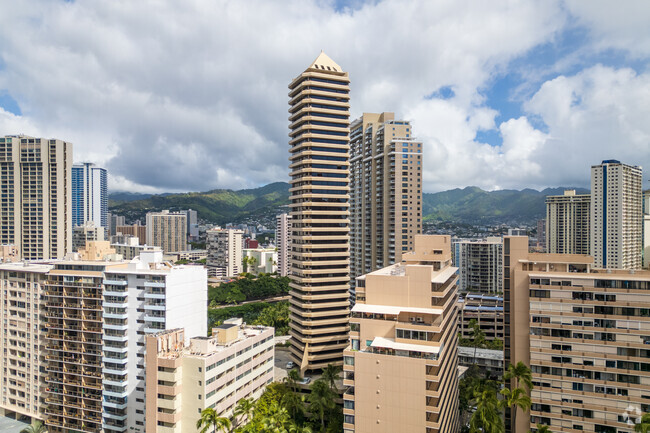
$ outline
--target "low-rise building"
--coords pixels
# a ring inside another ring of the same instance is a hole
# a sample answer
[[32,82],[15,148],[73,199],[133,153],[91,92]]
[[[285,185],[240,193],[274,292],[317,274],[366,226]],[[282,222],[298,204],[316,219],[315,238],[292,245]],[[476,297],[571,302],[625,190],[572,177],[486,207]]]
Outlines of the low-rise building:
[[458,346],[458,361],[460,366],[469,367],[476,364],[481,370],[487,372],[492,376],[501,377],[504,371],[504,359],[503,350],[497,350]]
[[246,261],[246,272],[248,272],[256,275],[260,273],[272,273],[276,272],[278,268],[277,266],[278,254],[276,248],[258,248],[254,249],[243,249],[243,255]]
[[146,337],[147,431],[162,433],[195,433],[197,420],[204,409],[212,408],[221,416],[230,416],[237,402],[243,398],[258,399],[274,377],[274,331],[273,327],[245,326],[240,319],[228,319],[221,325],[213,329],[212,337],[192,337],[188,346],[184,346],[183,329],[166,331]]
[[494,340],[498,339],[503,341],[504,335],[504,326],[503,297],[474,294],[467,294],[459,300],[459,308],[460,312],[459,323],[459,331],[462,338],[471,338],[473,331],[470,322],[476,320],[480,329],[484,332],[486,340]]

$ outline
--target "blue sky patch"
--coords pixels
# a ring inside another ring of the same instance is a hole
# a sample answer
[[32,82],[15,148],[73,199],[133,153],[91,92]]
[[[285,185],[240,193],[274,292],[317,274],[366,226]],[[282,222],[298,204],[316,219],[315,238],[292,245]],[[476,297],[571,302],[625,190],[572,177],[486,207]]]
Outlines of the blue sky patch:
[[6,111],[18,116],[22,115],[21,110],[16,100],[11,96],[7,90],[0,90],[0,107]]

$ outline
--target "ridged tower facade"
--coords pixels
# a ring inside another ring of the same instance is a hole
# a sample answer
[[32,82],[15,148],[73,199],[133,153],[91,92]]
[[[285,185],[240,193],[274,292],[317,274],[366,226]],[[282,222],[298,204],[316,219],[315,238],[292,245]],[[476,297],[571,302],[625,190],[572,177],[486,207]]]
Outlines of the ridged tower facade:
[[348,343],[349,317],[348,285],[349,275],[349,74],[322,52],[315,61],[289,85],[290,156],[291,182],[290,192],[292,221],[291,238],[290,300],[291,354],[302,371],[318,371],[329,364],[342,365],[342,353]]

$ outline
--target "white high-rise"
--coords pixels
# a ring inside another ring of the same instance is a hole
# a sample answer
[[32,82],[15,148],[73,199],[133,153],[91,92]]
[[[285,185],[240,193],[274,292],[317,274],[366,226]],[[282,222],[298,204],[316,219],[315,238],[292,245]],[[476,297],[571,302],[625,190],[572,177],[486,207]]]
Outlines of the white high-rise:
[[232,229],[215,229],[207,231],[207,247],[208,251],[207,264],[209,275],[221,278],[230,278],[238,276],[242,272],[243,258],[243,231]]
[[642,248],[642,168],[638,166],[627,165],[615,160],[605,160],[599,165],[592,166],[591,173],[591,231],[590,250],[596,267],[623,269],[640,269],[642,264],[641,260]]
[[289,260],[290,256],[291,238],[291,215],[284,213],[276,216],[276,230],[275,235],[278,257],[277,262],[278,272],[280,276],[285,276],[289,275],[290,265]]

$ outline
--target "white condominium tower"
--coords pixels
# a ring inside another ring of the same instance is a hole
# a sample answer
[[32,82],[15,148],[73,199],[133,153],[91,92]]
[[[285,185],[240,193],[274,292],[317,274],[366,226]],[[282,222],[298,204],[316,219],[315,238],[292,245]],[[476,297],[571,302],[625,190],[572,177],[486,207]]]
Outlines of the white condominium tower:
[[402,253],[413,249],[414,236],[421,233],[422,173],[422,143],[414,138],[410,121],[395,120],[394,113],[365,113],[351,124],[350,147],[351,257],[350,266],[352,279],[359,276],[401,261]]
[[291,345],[290,350],[293,358],[302,370],[319,370],[330,364],[343,364],[343,349],[348,345],[349,286],[349,74],[322,52],[315,61],[289,84],[290,157],[291,181],[290,194],[292,223],[291,244],[290,307]]
[[0,203],[0,245],[12,244],[17,247],[19,256],[27,260],[50,259],[62,259],[71,249],[72,232],[71,189],[72,144],[61,140],[29,137],[20,135],[0,137],[0,192],[2,196]]
[[640,269],[642,265],[642,167],[627,165],[615,160],[605,160],[599,165],[592,166],[591,185],[591,237],[590,248],[595,267],[622,269]]
[[232,278],[238,276],[243,270],[243,231],[232,229],[213,229],[207,231],[207,247],[208,251],[207,262],[208,271],[211,276],[222,278]]
[[290,265],[289,261],[291,244],[291,215],[284,213],[276,216],[276,230],[275,235],[278,258],[277,260],[278,272],[280,276],[285,276],[289,275]]
[[546,247],[548,253],[557,254],[589,254],[590,232],[589,228],[590,220],[591,194],[576,194],[574,190],[566,190],[563,195],[551,196],[546,196]]

